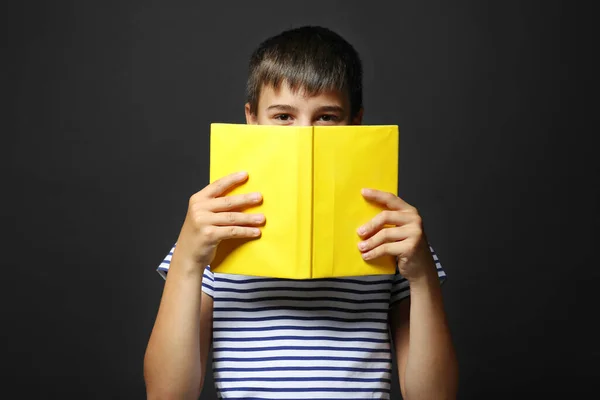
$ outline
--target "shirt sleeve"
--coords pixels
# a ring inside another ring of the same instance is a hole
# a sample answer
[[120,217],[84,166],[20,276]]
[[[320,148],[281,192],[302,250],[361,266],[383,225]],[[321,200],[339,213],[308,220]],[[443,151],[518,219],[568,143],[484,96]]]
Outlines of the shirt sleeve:
[[[390,307],[395,303],[406,298],[410,295],[409,282],[401,275],[397,269],[393,279],[392,289],[391,292]],[[433,248],[430,245],[429,248],[436,266],[437,273],[440,284],[444,283],[446,279],[446,273],[443,268]]]
[[[214,280],[215,280],[213,272],[210,270],[210,266],[207,266],[204,271],[203,275],[202,286],[202,291],[208,295],[212,298],[214,297],[214,289],[215,291]],[[170,265],[172,257],[176,247],[176,243],[170,251],[162,261],[158,267],[157,272],[166,280]]]

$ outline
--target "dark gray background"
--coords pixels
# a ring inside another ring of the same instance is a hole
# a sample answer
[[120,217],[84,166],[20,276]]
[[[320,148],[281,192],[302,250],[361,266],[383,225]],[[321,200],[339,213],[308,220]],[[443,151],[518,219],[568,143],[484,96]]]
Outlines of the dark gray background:
[[[539,398],[577,398],[596,386],[599,375],[598,331],[593,332],[598,278],[595,231],[598,224],[597,166],[591,139],[598,127],[586,121],[578,90],[589,90],[586,82],[575,83],[589,67],[575,64],[581,55],[595,50],[582,44],[592,30],[559,2],[422,2],[343,1],[313,2],[180,2],[136,1],[110,2],[37,2],[4,8],[4,74],[3,162],[9,161],[2,199],[4,289],[2,293],[3,391],[19,390],[15,398],[144,398],[143,356],[164,284],[155,269],[178,235],[189,196],[207,184],[210,122],[242,122],[247,56],[261,40],[286,28],[317,23],[333,28],[354,44],[364,59],[366,123],[401,125],[400,196],[420,209],[429,235],[450,277],[443,290],[461,369],[460,399]],[[209,372],[203,399],[215,397]],[[393,398],[400,398],[396,381]]]

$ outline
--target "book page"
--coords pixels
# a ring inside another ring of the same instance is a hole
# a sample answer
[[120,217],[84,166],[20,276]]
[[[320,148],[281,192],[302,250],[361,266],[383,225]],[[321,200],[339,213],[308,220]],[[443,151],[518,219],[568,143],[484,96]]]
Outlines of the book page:
[[229,240],[222,242],[218,248],[217,255],[211,266],[214,272],[255,276],[297,279],[310,278],[311,237],[312,127],[293,127],[232,124],[211,124],[211,137],[210,182],[234,172],[247,171],[249,175],[248,181],[232,191],[227,195],[256,192],[263,194],[263,203],[244,212],[265,214],[266,222],[260,238],[249,240]]
[[397,194],[398,176],[398,126],[341,126],[331,127],[315,126],[314,131],[314,158],[313,199],[314,203],[313,240],[313,278],[338,277],[383,274],[393,274],[396,268],[395,261],[391,256],[367,262],[363,260],[357,246],[360,240],[356,230],[382,211],[381,207],[368,203],[361,194],[361,188],[372,188]]

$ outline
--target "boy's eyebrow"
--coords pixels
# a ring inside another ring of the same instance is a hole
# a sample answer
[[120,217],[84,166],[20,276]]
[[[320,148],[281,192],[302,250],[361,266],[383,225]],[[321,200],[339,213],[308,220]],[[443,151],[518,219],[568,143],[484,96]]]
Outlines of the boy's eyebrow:
[[297,111],[297,108],[290,105],[280,104],[274,104],[276,105],[272,105],[267,108],[267,111],[270,110],[276,109],[282,111]]
[[343,114],[345,113],[345,111],[343,107],[335,105],[330,105],[328,106],[323,106],[318,108],[317,111],[318,112],[337,112]]
[[[336,105],[327,105],[317,108],[316,112],[335,112],[343,114],[346,112],[343,107]],[[297,112],[298,110],[297,108],[290,105],[284,104],[275,104],[267,107],[267,111],[275,109],[280,111]]]

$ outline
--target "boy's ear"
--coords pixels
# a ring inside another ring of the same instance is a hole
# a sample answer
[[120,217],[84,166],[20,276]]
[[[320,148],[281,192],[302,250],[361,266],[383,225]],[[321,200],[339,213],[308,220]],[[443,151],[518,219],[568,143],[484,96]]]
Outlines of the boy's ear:
[[365,109],[361,108],[352,119],[351,122],[350,120],[351,125],[361,125],[362,123],[363,116],[364,112],[364,110]]
[[256,114],[251,113],[251,108],[249,103],[246,103],[245,106],[246,124],[257,124],[257,118]]

